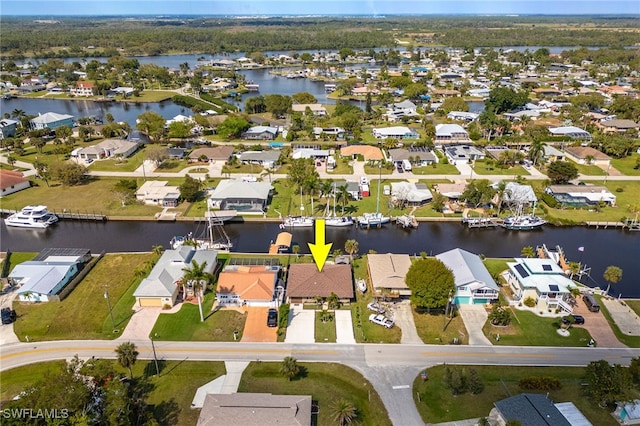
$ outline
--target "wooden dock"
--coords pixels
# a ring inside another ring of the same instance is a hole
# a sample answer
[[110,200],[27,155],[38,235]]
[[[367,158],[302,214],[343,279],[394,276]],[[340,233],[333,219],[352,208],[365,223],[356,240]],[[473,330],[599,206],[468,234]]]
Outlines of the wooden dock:
[[621,222],[591,221],[587,221],[589,222],[586,222],[587,227],[595,227],[596,229],[603,228],[605,229],[610,228],[625,228],[625,223]]
[[63,212],[51,211],[61,220],[72,220],[89,221],[104,222],[108,220],[108,217],[105,215],[100,213],[78,212],[73,212],[66,210],[61,211]]

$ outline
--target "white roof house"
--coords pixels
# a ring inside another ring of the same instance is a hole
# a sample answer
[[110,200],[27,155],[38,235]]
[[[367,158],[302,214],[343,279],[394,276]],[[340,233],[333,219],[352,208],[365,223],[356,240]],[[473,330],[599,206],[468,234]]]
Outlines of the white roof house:
[[278,127],[266,126],[255,126],[250,128],[245,132],[241,134],[244,139],[255,140],[271,140],[276,138],[278,131]]
[[391,182],[391,193],[392,199],[404,201],[410,205],[421,205],[430,201],[433,197],[431,192],[424,184],[409,182]]
[[184,274],[183,268],[189,268],[194,260],[200,265],[206,262],[204,270],[207,273],[213,273],[217,263],[217,251],[213,250],[197,250],[190,246],[183,246],[176,250],[166,250],[162,255],[147,277],[143,279],[133,294],[136,299],[136,303],[138,307],[155,306],[174,306],[177,296],[181,287],[181,281]]
[[323,116],[327,115],[327,111],[325,107],[321,104],[292,104],[292,111],[295,112],[306,113],[307,108],[311,111],[313,115],[318,116]]
[[293,150],[291,157],[294,159],[298,159],[303,158],[303,159],[316,158],[327,158],[329,155],[329,150],[324,150],[312,148],[298,148]]
[[159,205],[165,207],[177,207],[180,196],[180,191],[178,186],[169,186],[167,181],[154,181],[150,180],[145,182],[141,186],[136,192],[136,199],[143,202],[148,205]]
[[567,136],[573,139],[585,139],[589,140],[592,139],[592,135],[587,131],[574,126],[564,126],[562,127],[549,128],[549,132],[550,132],[552,136]]
[[533,189],[530,185],[522,185],[515,182],[508,182],[505,186],[504,194],[503,198],[505,202],[510,203],[533,203],[537,202],[537,198]]
[[96,159],[113,157],[117,156],[126,158],[133,154],[137,150],[141,143],[119,139],[107,139],[97,144],[80,149],[76,154],[79,157],[83,159]]
[[229,179],[221,181],[212,193],[209,200],[209,206],[222,209],[233,209],[244,212],[252,213],[262,213],[266,207],[273,186],[268,182],[249,182],[238,179]]
[[470,140],[469,136],[466,130],[461,126],[457,124],[438,124],[436,127],[436,135],[435,137],[436,143],[448,143],[469,142]]
[[435,257],[441,261],[453,272],[456,291],[454,301],[457,304],[486,304],[498,298],[499,288],[489,272],[478,255],[474,254],[462,249],[456,248],[440,254]]
[[395,127],[377,128],[372,129],[372,135],[378,139],[394,138],[401,139],[405,139],[410,138],[415,139],[419,138],[419,134],[416,131],[405,126],[393,126]]
[[52,112],[47,113],[39,115],[30,120],[30,126],[34,129],[43,129],[47,128],[52,129],[65,125],[71,128],[73,127],[73,120],[74,116],[66,114],[60,114]]
[[480,160],[485,158],[485,154],[478,149],[472,146],[466,145],[459,146],[452,146],[444,148],[444,152],[449,162],[454,165],[467,163],[470,161]]
[[543,311],[561,309],[569,313],[572,313],[570,288],[575,287],[575,283],[566,276],[563,271],[553,259],[523,258],[516,258],[514,262],[506,263],[509,269],[505,276],[514,293],[514,300],[522,302],[529,297],[536,301],[536,311]]
[[452,111],[447,114],[448,119],[457,120],[467,121],[469,122],[477,120],[479,116],[479,114],[470,112],[462,111]]
[[545,192],[551,195],[560,203],[566,206],[580,206],[595,205],[602,202],[612,206],[616,205],[616,196],[609,191],[607,187],[594,185],[551,185],[545,189]]

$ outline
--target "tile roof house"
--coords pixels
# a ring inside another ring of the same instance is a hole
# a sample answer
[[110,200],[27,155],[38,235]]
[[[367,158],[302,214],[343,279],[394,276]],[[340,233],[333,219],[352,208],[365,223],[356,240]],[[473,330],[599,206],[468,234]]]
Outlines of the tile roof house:
[[349,145],[340,149],[340,156],[345,157],[351,157],[355,160],[360,154],[364,159],[364,161],[380,161],[384,159],[383,153],[380,148],[374,146],[366,145]]
[[286,296],[289,303],[298,303],[313,302],[316,296],[327,298],[334,292],[342,303],[350,303],[354,296],[354,291],[351,266],[347,265],[326,264],[320,273],[315,264],[294,264],[289,267],[287,286],[286,284]]
[[219,146],[200,148],[195,149],[188,155],[189,161],[199,161],[203,158],[205,158],[210,162],[221,161],[225,162],[229,160],[233,154],[234,150],[234,146],[224,145]]
[[74,96],[78,96],[87,97],[94,95],[93,91],[95,86],[92,82],[88,81],[77,81],[75,87],[70,87],[70,94]]
[[269,266],[243,266],[233,265],[225,268],[219,275],[216,290],[216,300],[221,305],[235,305],[260,306],[275,307],[275,296],[278,273],[278,268],[273,268]]
[[308,395],[274,395],[267,393],[234,393],[232,394],[208,394],[205,398],[203,406],[198,419],[197,426],[226,426],[230,425],[255,426],[311,426],[312,397]]
[[215,270],[217,263],[217,251],[213,250],[197,250],[190,246],[183,246],[176,250],[165,250],[160,258],[147,277],[143,279],[132,295],[136,298],[136,307],[162,307],[167,306],[172,307],[176,302],[180,291],[182,287],[181,282],[184,275],[183,268],[189,268],[192,262],[195,261],[200,265],[206,263],[204,271],[211,274]]
[[409,255],[405,254],[369,254],[367,257],[367,264],[368,272],[371,284],[377,294],[386,294],[394,297],[411,296],[411,291],[405,282],[406,275],[411,265],[411,260]]
[[29,179],[25,178],[21,172],[12,171],[0,169],[0,198],[7,195],[11,194],[30,187],[30,183]]
[[588,164],[606,166],[610,165],[611,158],[607,155],[591,147],[576,146],[574,147],[569,147],[565,148],[566,157],[580,164]]
[[305,114],[308,108],[311,112],[312,115],[317,116],[323,116],[327,115],[327,111],[325,107],[321,104],[294,104],[291,106],[293,112],[299,112]]
[[209,203],[213,208],[226,209],[234,209],[244,213],[263,213],[266,208],[273,186],[268,182],[249,182],[239,179],[228,179],[220,181],[210,197]]
[[499,292],[499,288],[479,256],[462,249],[458,248],[436,255],[436,258],[443,262],[453,273],[454,277],[456,290],[454,299],[454,303],[459,304],[488,304],[498,299]]
[[605,186],[591,185],[551,185],[545,189],[545,193],[552,195],[557,202],[566,207],[581,207],[597,205],[602,202],[611,206],[615,206],[617,197],[613,194]]
[[585,419],[586,422],[569,422],[563,414],[546,395],[540,394],[520,394],[494,403],[496,413],[502,424],[505,424],[510,421],[516,421],[520,424],[530,426],[570,426],[579,425],[586,426],[591,424]]
[[604,120],[600,122],[602,128],[604,133],[616,133],[623,134],[628,131],[633,130],[637,132],[640,128],[640,124],[639,124],[632,120],[624,119],[612,119],[610,120]]
[[507,262],[508,271],[503,275],[513,291],[513,300],[523,303],[526,298],[532,298],[535,302],[535,312],[560,309],[568,313],[572,312],[573,298],[569,289],[577,285],[567,277],[555,261],[551,259],[523,258],[516,258],[514,262]]
[[169,186],[167,181],[157,181],[149,180],[144,182],[136,192],[136,199],[147,205],[156,205],[164,207],[175,207],[178,205],[180,197],[180,191],[178,186]]

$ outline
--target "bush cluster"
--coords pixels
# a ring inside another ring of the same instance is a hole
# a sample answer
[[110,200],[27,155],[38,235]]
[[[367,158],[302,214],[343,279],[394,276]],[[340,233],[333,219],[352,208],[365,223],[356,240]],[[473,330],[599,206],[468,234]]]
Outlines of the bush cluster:
[[557,390],[561,389],[562,385],[559,379],[555,377],[543,376],[531,376],[520,379],[518,382],[519,387],[524,390],[535,390],[546,391]]
[[467,372],[466,368],[453,368],[447,365],[445,365],[443,380],[446,387],[450,389],[453,395],[459,395],[468,392],[473,395],[481,393],[484,389],[484,385],[476,369],[471,369]]

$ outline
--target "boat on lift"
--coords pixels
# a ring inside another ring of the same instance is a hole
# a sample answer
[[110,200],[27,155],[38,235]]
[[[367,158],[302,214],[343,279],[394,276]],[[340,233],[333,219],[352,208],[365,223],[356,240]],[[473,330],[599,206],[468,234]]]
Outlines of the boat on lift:
[[30,205],[25,207],[19,212],[14,213],[4,219],[5,223],[7,226],[37,229],[44,229],[57,222],[59,219],[56,215],[48,211],[47,207],[43,205]]

